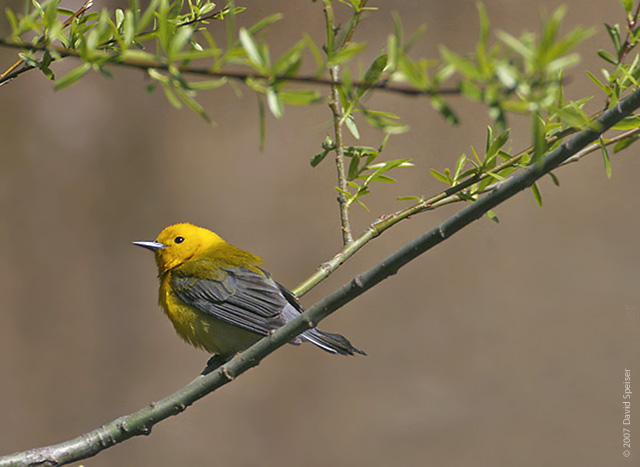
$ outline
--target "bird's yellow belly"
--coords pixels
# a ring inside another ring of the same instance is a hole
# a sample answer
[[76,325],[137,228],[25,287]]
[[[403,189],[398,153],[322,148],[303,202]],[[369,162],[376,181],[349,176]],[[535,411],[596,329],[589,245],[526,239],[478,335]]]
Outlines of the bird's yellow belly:
[[204,313],[191,306],[185,304],[172,294],[168,288],[162,287],[160,294],[160,303],[165,313],[172,323],[179,336],[196,347],[201,348],[213,354],[219,354],[225,356],[230,356],[249,347],[263,336],[227,323]]

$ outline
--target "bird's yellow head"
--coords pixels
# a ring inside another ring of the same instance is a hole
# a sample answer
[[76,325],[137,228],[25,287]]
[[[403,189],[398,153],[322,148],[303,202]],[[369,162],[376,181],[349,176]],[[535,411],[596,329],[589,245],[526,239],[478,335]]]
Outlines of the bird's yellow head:
[[227,243],[213,232],[207,229],[188,223],[179,223],[165,228],[158,236],[155,241],[140,241],[132,242],[136,245],[152,250],[155,254],[159,272],[160,274],[182,264],[191,259],[204,257],[218,246],[224,245]]

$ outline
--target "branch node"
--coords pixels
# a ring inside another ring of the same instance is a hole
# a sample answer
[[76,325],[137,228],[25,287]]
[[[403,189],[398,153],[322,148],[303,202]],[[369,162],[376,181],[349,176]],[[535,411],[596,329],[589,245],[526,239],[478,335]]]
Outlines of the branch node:
[[116,425],[117,429],[123,433],[128,433],[130,429],[125,419],[121,421],[119,421]]
[[220,369],[222,373],[228,381],[232,381],[235,379],[235,375],[231,372],[227,366],[222,366]]
[[[325,262],[320,265],[321,270],[325,273],[328,274],[329,274],[333,272],[334,268],[329,262]],[[335,256],[338,257],[338,255]]]

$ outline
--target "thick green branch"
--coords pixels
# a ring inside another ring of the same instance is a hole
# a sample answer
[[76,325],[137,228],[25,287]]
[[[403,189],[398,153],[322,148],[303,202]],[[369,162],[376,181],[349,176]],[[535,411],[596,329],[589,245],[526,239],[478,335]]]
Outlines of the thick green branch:
[[468,206],[435,228],[407,244],[374,267],[355,278],[338,290],[317,303],[300,316],[257,343],[208,375],[200,376],[179,391],[133,414],[115,420],[97,429],[64,443],[0,457],[0,467],[42,465],[57,466],[92,456],[107,448],[134,436],[148,434],[155,423],[182,412],[191,404],[255,366],[266,356],[291,340],[294,336],[315,325],[336,310],[395,273],[404,265],[451,236],[518,192],[529,187],[537,180],[592,143],[605,131],[640,107],[640,90],[637,90],[613,108],[605,112],[590,129],[583,130],[553,151],[538,164],[531,166],[498,186],[494,190]]

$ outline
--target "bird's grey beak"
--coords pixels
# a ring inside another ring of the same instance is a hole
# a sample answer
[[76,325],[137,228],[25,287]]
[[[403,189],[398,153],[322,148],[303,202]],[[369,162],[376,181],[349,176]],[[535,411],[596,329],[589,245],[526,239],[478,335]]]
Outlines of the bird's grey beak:
[[160,250],[166,247],[166,245],[162,243],[154,241],[134,241],[133,244],[153,251]]

